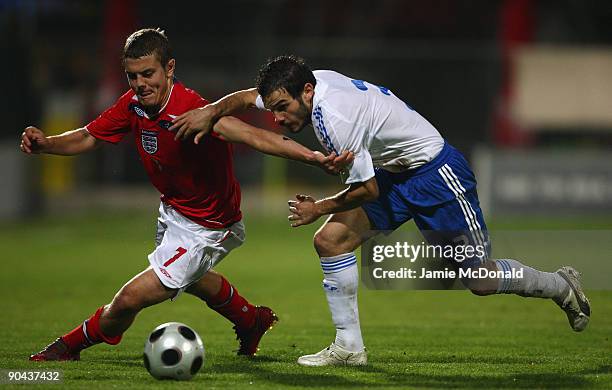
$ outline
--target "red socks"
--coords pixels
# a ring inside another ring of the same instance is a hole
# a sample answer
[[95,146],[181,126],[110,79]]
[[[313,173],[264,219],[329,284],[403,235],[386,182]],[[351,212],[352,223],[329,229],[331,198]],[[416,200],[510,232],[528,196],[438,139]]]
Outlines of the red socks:
[[[221,287],[217,295],[206,300],[207,305],[236,325],[236,329],[247,329],[251,327],[255,324],[255,307],[242,297],[238,292],[225,278],[221,277],[222,281]],[[102,306],[88,319],[68,333],[61,337],[66,344],[71,352],[77,352],[96,344],[103,342],[112,345],[116,345],[121,341],[122,335],[111,337],[104,335],[100,328],[99,320],[105,306]]]
[[249,303],[246,299],[239,295],[238,291],[221,275],[222,281],[220,290],[215,297],[210,298],[206,300],[207,305],[236,325],[237,329],[246,329],[252,327],[255,322],[255,306]]
[[111,337],[104,335],[101,330],[99,324],[99,320],[105,306],[102,306],[88,319],[71,331],[62,337],[62,339],[66,344],[71,352],[77,352],[90,346],[103,342],[112,345],[116,345],[121,341],[122,335]]

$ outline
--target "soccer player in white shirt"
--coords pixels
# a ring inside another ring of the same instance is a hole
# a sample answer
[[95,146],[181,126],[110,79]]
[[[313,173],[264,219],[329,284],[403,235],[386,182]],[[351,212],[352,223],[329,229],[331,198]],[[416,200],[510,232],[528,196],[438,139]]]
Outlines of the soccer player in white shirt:
[[360,328],[357,301],[358,273],[354,251],[376,231],[394,230],[412,218],[429,243],[457,245],[457,239],[486,248],[486,255],[461,262],[458,266],[462,268],[484,268],[491,271],[503,271],[507,275],[523,274],[522,278],[507,276],[483,279],[463,279],[464,285],[477,295],[511,293],[523,296],[553,299],[566,313],[571,327],[576,331],[584,330],[590,318],[590,304],[583,292],[577,271],[570,267],[564,267],[553,273],[539,271],[511,259],[489,260],[490,243],[476,190],[476,180],[466,160],[456,149],[449,145],[430,123],[388,89],[329,70],[311,71],[302,59],[292,56],[281,56],[271,60],[260,69],[256,88],[235,92],[208,106],[184,114],[173,121],[177,139],[194,135],[196,144],[218,118],[252,106],[270,110],[279,124],[292,132],[298,132],[311,123],[318,139],[327,152],[337,154],[347,150],[354,153],[354,160],[348,167],[344,180],[348,187],[335,195],[319,200],[306,195],[298,195],[294,201],[289,201],[290,220],[293,227],[312,223],[324,215],[331,215],[315,235],[314,242],[324,275],[323,285],[336,329],[336,339],[330,346],[315,354],[300,357],[297,363],[307,366],[342,365],[363,365],[368,362]]

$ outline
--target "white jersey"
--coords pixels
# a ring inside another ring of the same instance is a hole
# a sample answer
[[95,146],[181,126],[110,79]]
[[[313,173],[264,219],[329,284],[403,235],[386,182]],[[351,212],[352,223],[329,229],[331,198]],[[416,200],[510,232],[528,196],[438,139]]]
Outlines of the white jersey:
[[[374,167],[379,167],[392,172],[398,172],[419,167],[435,158],[444,146],[444,140],[438,131],[424,118],[386,88],[377,86],[367,82],[352,79],[334,71],[326,70],[318,70],[313,72],[317,82],[313,98],[312,121],[316,136],[328,153],[334,152],[338,154],[346,150],[351,151],[356,155],[352,165],[348,167],[348,175],[345,179],[346,184],[366,181],[374,176]],[[264,106],[258,96],[258,107]]]

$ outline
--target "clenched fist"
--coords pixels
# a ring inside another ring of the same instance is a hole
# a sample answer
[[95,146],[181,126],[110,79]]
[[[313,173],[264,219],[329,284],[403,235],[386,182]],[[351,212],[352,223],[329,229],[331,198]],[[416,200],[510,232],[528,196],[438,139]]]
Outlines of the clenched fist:
[[45,135],[41,130],[37,128],[32,126],[28,126],[24,131],[21,136],[21,142],[20,147],[21,151],[27,154],[36,154],[41,152],[45,150],[49,143],[48,139]]

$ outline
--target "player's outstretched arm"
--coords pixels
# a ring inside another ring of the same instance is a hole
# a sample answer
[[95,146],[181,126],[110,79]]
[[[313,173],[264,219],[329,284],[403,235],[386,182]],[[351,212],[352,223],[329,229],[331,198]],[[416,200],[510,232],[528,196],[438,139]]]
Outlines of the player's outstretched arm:
[[76,155],[93,149],[98,145],[98,141],[84,128],[68,131],[56,136],[46,136],[42,130],[32,126],[27,126],[21,136],[21,140],[20,149],[27,154],[36,154],[41,153],[61,155]]
[[333,196],[318,201],[311,196],[303,195],[296,195],[296,200],[290,200],[288,203],[291,214],[288,218],[292,227],[296,227],[314,222],[323,215],[331,214],[349,210],[358,207],[364,203],[378,198],[379,194],[378,186],[375,177],[364,182],[354,183],[344,190]]
[[338,156],[334,154],[326,156],[319,152],[311,150],[296,142],[290,138],[270,131],[255,127],[233,117],[225,116],[217,121],[214,127],[214,131],[224,139],[231,142],[243,143],[263,153],[298,161],[319,167],[328,173],[335,174],[353,161],[353,154],[349,152],[345,152]]
[[184,140],[195,134],[194,141],[197,144],[203,136],[209,132],[219,118],[241,111],[254,106],[258,95],[257,90],[254,88],[240,91],[229,94],[215,102],[200,108],[189,111],[177,117],[173,120],[173,124],[170,128],[171,131],[176,131],[175,140]]

